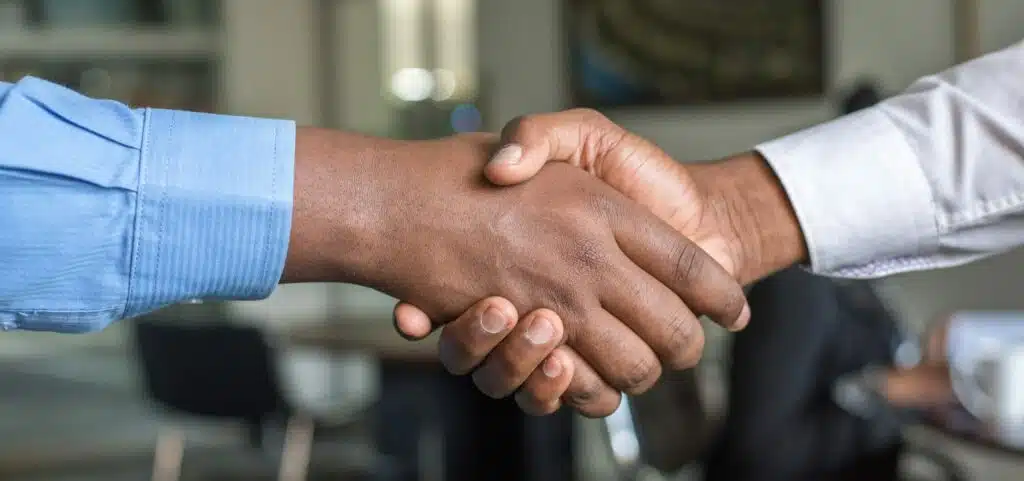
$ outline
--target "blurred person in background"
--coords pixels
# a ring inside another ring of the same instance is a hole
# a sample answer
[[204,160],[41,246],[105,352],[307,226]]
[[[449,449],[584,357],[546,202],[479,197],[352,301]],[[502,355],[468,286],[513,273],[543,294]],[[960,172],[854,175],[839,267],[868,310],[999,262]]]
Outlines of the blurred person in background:
[[951,366],[949,362],[947,339],[952,316],[944,316],[930,324],[921,341],[922,350],[919,362],[906,366],[870,366],[860,371],[846,375],[835,385],[834,397],[839,405],[849,412],[865,418],[889,417],[906,420],[924,417],[934,417],[939,418],[951,416],[964,417],[967,413],[960,404],[953,388]]
[[752,309],[751,325],[732,339],[728,386],[729,398],[725,425],[706,462],[707,481],[758,481],[897,480],[901,443],[901,423],[887,416],[858,416],[847,411],[833,401],[833,387],[840,378],[870,368],[891,367],[900,335],[897,322],[865,281],[840,282],[791,267],[754,284],[747,295]]

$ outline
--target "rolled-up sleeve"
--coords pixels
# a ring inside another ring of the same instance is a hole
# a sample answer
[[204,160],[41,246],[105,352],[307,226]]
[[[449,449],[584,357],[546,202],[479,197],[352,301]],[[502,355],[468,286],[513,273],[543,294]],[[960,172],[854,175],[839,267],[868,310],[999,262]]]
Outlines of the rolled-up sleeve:
[[1024,87],[1024,46],[1017,45],[920,80],[904,92],[869,109],[757,146],[782,182],[800,223],[809,251],[812,271],[846,277],[875,277],[910,271],[955,266],[1024,245]]
[[116,102],[92,99],[39,79],[28,78],[8,87],[0,102],[0,198],[5,207],[0,212],[0,326],[9,329],[85,332],[97,330],[117,319],[139,315],[176,302],[194,298],[253,299],[269,296],[280,278],[288,245],[292,207],[295,127],[293,122],[153,109],[133,109]]

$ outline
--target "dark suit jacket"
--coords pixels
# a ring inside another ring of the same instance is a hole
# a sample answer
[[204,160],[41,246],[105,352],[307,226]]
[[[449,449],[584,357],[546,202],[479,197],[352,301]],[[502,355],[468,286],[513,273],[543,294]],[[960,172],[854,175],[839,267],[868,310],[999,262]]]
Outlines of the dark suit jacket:
[[732,351],[728,418],[707,462],[707,481],[813,481],[839,479],[890,480],[895,472],[900,438],[898,426],[882,425],[851,416],[833,403],[831,392],[837,378],[870,365],[891,364],[892,345],[897,337],[896,324],[869,286],[860,283],[843,284],[794,268],[779,273],[756,284],[748,296],[753,315],[748,328],[735,336]]

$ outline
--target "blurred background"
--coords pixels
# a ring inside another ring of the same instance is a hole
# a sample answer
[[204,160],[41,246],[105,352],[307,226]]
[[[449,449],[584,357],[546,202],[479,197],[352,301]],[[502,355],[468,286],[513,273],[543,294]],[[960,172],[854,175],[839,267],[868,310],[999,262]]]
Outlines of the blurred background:
[[[684,161],[709,160],[840,115],[858,91],[884,98],[908,86],[915,78],[1024,39],[1024,2],[1017,0],[756,0],[734,1],[692,0],[0,0],[0,79],[11,82],[32,74],[89,94],[144,106],[296,119],[302,123],[412,139],[499,128],[514,116],[584,105],[596,108]],[[390,312],[394,300],[368,289],[343,285],[284,286],[264,302],[183,304],[93,335],[73,336],[0,332],[0,479],[23,480],[278,479],[281,464],[308,462],[308,479],[446,479],[615,480],[653,475],[618,470],[604,424],[565,413],[542,419],[521,418],[512,404],[481,399],[466,381],[445,376],[433,361],[432,341],[409,346],[392,332]],[[870,285],[903,330],[914,336],[936,317],[959,309],[1024,310],[1024,254],[1017,252],[959,269],[897,277]],[[985,448],[940,432],[907,425],[904,438],[934,450],[975,480],[1020,479],[1021,452]],[[702,436],[692,424],[725,416],[731,342],[719,329],[710,326],[707,356],[694,378],[701,418],[674,429],[686,441]],[[702,449],[697,447],[677,478],[697,480]],[[925,473],[921,479],[953,479]]]

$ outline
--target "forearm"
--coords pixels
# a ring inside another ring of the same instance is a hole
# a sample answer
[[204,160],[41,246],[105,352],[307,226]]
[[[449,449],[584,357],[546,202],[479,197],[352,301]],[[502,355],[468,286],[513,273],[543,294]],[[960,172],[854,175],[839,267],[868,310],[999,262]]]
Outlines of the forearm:
[[874,277],[909,271],[954,266],[1011,249],[1024,243],[1024,95],[1018,85],[1024,73],[1024,47],[1016,46],[933,76],[923,78],[907,91],[872,108],[760,145],[757,149],[767,163],[748,153],[708,167],[718,175],[706,182],[711,185],[726,184],[726,204],[735,205],[732,213],[754,277],[768,273],[787,263],[805,261],[817,273],[847,277]]
[[295,161],[295,192],[289,246],[282,277],[282,283],[315,282],[357,282],[363,265],[370,262],[380,244],[380,219],[376,214],[380,193],[364,180],[373,170],[388,168],[383,159],[394,154],[403,146],[402,142],[319,128],[301,128],[297,131]]

